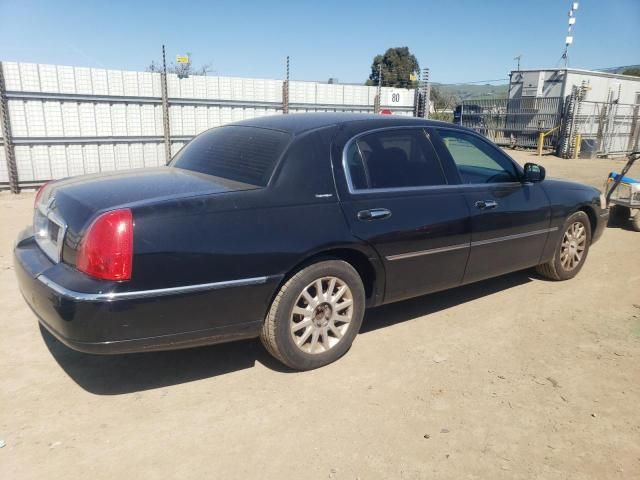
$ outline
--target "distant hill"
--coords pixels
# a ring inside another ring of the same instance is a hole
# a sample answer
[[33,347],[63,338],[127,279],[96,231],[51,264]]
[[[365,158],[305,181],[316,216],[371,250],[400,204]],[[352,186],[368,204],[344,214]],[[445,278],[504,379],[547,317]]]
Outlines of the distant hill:
[[622,74],[623,71],[630,68],[640,68],[640,65],[627,65],[625,66],[613,67],[607,68],[599,69],[596,71],[608,72],[606,73]]
[[508,84],[490,85],[492,84],[449,84],[433,83],[432,85],[436,86],[442,90],[445,93],[455,96],[460,99],[466,99],[471,98],[475,99],[486,98],[506,98],[508,94]]

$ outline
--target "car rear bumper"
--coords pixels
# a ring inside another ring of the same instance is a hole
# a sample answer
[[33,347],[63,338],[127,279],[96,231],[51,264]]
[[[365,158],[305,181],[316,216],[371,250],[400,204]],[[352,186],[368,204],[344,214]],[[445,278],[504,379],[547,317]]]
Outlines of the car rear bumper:
[[15,270],[23,297],[44,327],[64,344],[75,350],[88,353],[107,354],[176,349],[257,337],[272,295],[280,281],[279,277],[265,277],[184,287],[136,292],[128,292],[124,295],[111,295],[100,289],[90,292],[77,292],[67,287],[75,283],[73,276],[82,274],[68,267],[53,263],[45,256],[29,235],[23,235],[14,248]]

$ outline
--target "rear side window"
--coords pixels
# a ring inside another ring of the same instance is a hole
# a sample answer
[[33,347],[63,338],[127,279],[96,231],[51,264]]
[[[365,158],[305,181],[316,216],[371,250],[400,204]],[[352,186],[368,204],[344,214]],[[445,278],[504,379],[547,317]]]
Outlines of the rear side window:
[[399,188],[439,185],[447,183],[437,155],[422,129],[399,129],[378,132],[365,135],[359,138],[348,147],[346,154],[346,166],[350,179],[352,188],[356,190],[363,189]]
[[198,136],[181,149],[172,162],[171,166],[258,186],[266,186],[278,160],[289,142],[290,136],[283,132],[253,127],[233,126],[225,126],[212,129]]

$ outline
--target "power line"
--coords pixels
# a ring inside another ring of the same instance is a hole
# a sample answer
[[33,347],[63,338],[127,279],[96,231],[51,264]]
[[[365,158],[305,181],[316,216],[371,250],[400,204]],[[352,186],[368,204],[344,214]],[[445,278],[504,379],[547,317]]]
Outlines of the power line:
[[[503,78],[499,79],[493,79],[487,80],[473,81],[453,82],[449,82],[447,83],[446,84],[451,85],[475,84],[481,84],[494,82],[503,81],[507,81],[510,79],[508,78]],[[441,83],[439,82],[433,82],[436,83]],[[444,82],[440,84],[445,84],[445,83]]]

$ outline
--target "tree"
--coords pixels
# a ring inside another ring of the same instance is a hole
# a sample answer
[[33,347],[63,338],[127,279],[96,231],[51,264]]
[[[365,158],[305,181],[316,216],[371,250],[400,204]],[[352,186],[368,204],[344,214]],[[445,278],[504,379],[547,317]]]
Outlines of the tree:
[[368,85],[378,85],[380,69],[382,74],[382,79],[381,86],[385,86],[405,88],[414,88],[418,82],[410,78],[419,71],[419,65],[415,55],[411,54],[408,47],[397,47],[395,48],[390,48],[382,55],[376,55],[373,60],[371,67],[371,73],[366,83]]
[[640,67],[630,67],[632,68],[627,68],[621,73],[624,75],[628,75],[633,76],[640,77]]
[[[185,64],[179,64],[175,62],[171,62],[167,67],[167,73],[177,74],[181,78],[185,78],[191,75],[206,75],[212,71],[211,64],[205,64],[197,68],[194,67],[191,61],[191,53],[187,51],[187,57],[189,58],[189,62]],[[152,60],[152,61],[146,69],[147,72],[156,73],[162,73],[162,62],[157,62]]]
[[432,84],[430,88],[430,100],[432,105],[435,112],[441,112],[449,110],[452,110],[459,101],[459,98],[455,95],[448,92],[441,88],[437,85]]

